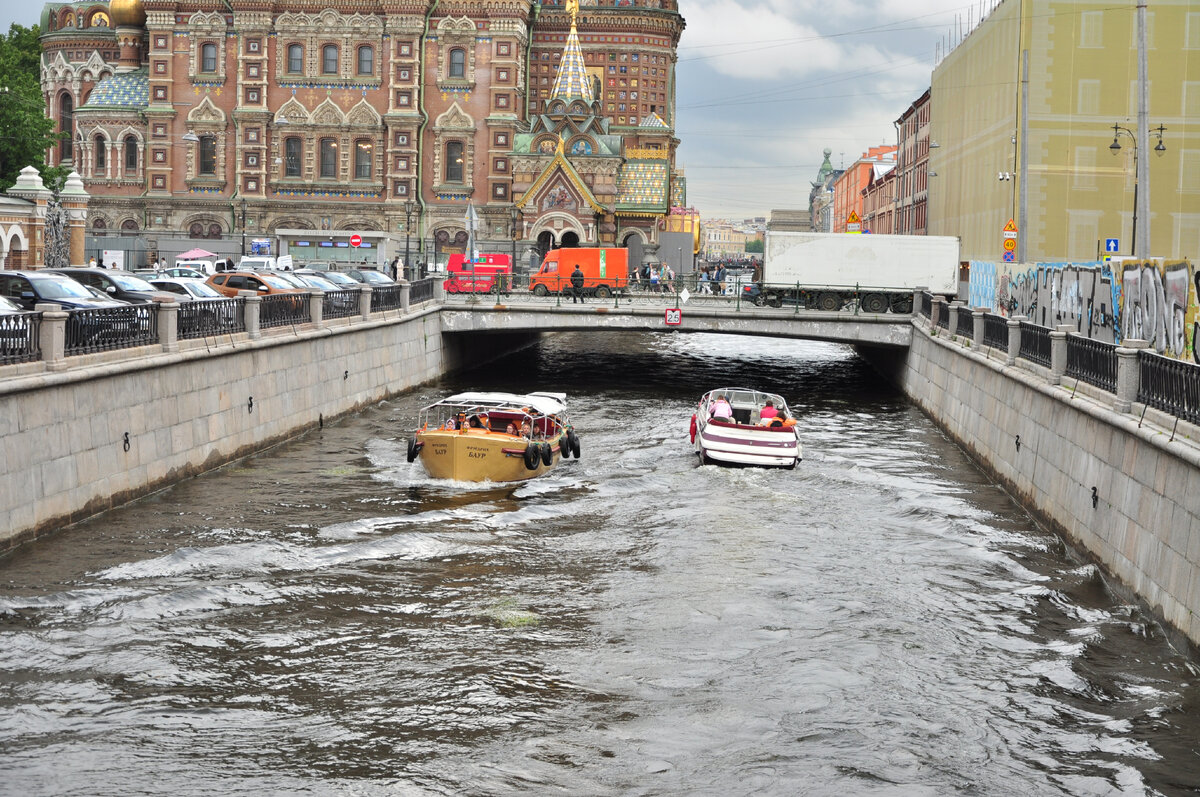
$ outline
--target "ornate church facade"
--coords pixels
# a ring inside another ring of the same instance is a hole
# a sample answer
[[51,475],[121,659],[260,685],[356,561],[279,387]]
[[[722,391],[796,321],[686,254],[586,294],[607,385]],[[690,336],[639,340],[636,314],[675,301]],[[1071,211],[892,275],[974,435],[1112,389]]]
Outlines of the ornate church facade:
[[683,177],[675,170],[675,60],[684,23],[674,0],[568,0],[564,3],[511,0],[113,0],[47,4],[42,15],[42,81],[49,114],[69,137],[48,154],[51,165],[71,164],[90,193],[90,230],[161,239],[224,242],[312,231],[310,238],[363,234],[412,240],[414,260],[433,261],[466,249],[468,205],[478,214],[477,247],[501,251],[569,245],[655,245],[659,222],[673,205],[685,205]]

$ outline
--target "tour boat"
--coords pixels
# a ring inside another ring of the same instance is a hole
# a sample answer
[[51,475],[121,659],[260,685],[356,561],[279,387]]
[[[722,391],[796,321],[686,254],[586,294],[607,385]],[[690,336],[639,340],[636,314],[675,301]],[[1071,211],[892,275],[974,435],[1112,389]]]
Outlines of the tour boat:
[[[747,388],[727,387],[711,390],[700,399],[698,410],[691,418],[691,439],[702,464],[794,468],[802,458],[802,449],[795,423],[783,398],[778,395]],[[728,412],[717,404],[722,398],[728,405]],[[774,409],[775,417],[762,418],[773,413],[767,407]]]
[[567,413],[565,393],[537,392],[523,395],[497,392],[467,392],[448,397],[420,409],[415,436],[408,440],[407,459],[412,462],[418,458],[432,478],[471,482],[508,482],[528,479],[548,472],[563,458],[580,455],[580,444]]

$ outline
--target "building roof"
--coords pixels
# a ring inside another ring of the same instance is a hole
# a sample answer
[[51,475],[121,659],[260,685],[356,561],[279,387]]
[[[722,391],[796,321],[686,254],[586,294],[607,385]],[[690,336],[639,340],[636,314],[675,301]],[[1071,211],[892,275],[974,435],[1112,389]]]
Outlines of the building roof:
[[145,108],[149,101],[148,78],[148,70],[144,68],[124,73],[116,74],[104,78],[92,92],[87,101],[79,110],[120,107],[131,108]]
[[587,72],[581,47],[574,20],[573,19],[559,68],[550,95],[551,100],[560,99],[569,102],[576,99],[581,99],[590,104],[596,99],[593,93],[591,76]]
[[616,205],[618,211],[654,213],[665,213],[668,208],[668,189],[669,165],[667,161],[662,159],[632,159],[625,162],[618,173]]

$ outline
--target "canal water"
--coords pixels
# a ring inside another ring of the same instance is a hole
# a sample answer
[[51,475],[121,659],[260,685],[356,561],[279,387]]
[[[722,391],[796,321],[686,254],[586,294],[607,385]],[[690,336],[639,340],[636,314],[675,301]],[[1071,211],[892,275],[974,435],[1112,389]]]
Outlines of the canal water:
[[[9,795],[1184,795],[1200,791],[1200,717],[1196,667],[1172,649],[1151,619],[1110,594],[1095,570],[1038,527],[923,416],[843,346],[715,335],[558,335],[501,362],[379,405],[255,457],[38,541],[0,560],[0,794]],[[419,405],[460,389],[566,390],[581,434],[584,455],[523,486],[434,483],[405,459],[406,432]],[[727,383],[784,393],[802,424],[806,460],[792,472],[698,467],[687,439],[689,414],[702,391]]]

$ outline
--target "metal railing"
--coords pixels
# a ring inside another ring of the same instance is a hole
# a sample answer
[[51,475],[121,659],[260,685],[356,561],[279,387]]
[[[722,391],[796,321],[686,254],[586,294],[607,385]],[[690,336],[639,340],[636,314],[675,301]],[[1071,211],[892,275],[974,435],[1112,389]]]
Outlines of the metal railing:
[[400,309],[402,305],[402,285],[386,285],[372,288],[370,312],[374,313]]
[[1137,401],[1192,423],[1200,424],[1200,367],[1185,361],[1171,359],[1143,349],[1138,355],[1139,381]]
[[936,327],[949,331],[949,306],[944,302],[940,304],[936,322]]
[[155,304],[138,304],[123,307],[68,311],[66,326],[64,354],[68,356],[154,344],[158,342],[158,310]]
[[411,283],[409,299],[410,304],[416,304],[432,300],[435,294],[435,283],[440,277],[435,276],[417,280]]
[[264,329],[290,325],[297,325],[306,324],[311,321],[310,294],[306,293],[281,293],[262,296],[260,308],[260,328]]
[[957,320],[955,334],[968,339],[973,339],[974,335],[974,324],[973,313],[969,308],[963,307],[959,307],[957,313]]
[[345,318],[360,315],[360,298],[361,292],[358,288],[326,292],[323,297],[322,314],[324,318]]
[[1006,317],[993,314],[984,314],[983,345],[994,348],[1007,349],[1008,345],[1008,329]]
[[1118,364],[1115,345],[1090,339],[1076,334],[1067,334],[1066,359],[1065,375],[1112,393],[1116,393]]
[[34,361],[41,358],[40,332],[42,312],[30,312],[0,316],[0,365]]
[[179,339],[191,339],[244,332],[245,328],[244,313],[245,299],[229,299],[197,301],[181,303],[178,313],[177,335]]
[[922,292],[920,296],[920,301],[919,314],[927,319],[932,317],[933,298],[931,293],[927,292]]
[[1019,357],[1047,368],[1051,367],[1051,348],[1050,329],[1022,320],[1019,324],[1020,334]]

